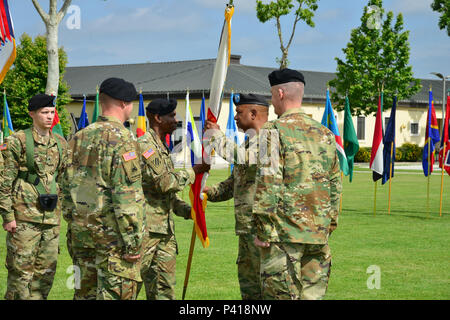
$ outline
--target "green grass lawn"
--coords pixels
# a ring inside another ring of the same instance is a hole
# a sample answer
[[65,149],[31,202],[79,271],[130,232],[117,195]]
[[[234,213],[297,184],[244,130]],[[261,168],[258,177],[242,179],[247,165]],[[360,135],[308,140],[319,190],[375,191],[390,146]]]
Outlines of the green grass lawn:
[[[427,209],[427,179],[419,172],[405,172],[398,170],[392,184],[391,214],[388,214],[388,184],[381,186],[380,180],[377,189],[377,210],[374,216],[374,184],[371,178],[371,172],[358,169],[351,184],[344,178],[343,208],[337,229],[329,239],[333,257],[331,277],[326,299],[450,299],[450,177],[446,175],[444,181],[443,215],[439,218],[440,176],[432,175],[430,187],[430,213]],[[240,299],[236,263],[238,240],[234,233],[233,201],[209,203],[206,215],[210,243],[210,248],[204,249],[197,239],[186,298],[191,299],[217,299],[221,300]],[[177,298],[181,298],[192,230],[192,222],[175,216],[176,232],[179,249],[177,264]],[[66,285],[70,275],[67,271],[72,262],[67,252],[65,241],[66,223],[62,224],[60,252],[57,273],[49,299],[72,299],[73,293]],[[367,282],[372,273],[366,273],[369,266],[377,266],[380,271],[380,289],[368,289]],[[227,170],[213,170],[208,181],[210,185],[223,180],[227,177]],[[0,269],[0,294],[2,299],[6,288],[6,270],[3,265]],[[2,229],[0,233],[0,261],[5,262],[5,233]],[[145,294],[143,290],[138,299],[145,299]],[[187,190],[182,195],[187,199]]]

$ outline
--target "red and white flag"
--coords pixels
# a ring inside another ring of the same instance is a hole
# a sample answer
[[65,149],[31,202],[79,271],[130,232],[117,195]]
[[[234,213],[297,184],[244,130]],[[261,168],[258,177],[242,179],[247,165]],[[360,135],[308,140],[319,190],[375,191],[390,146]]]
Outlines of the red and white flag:
[[383,174],[383,130],[382,126],[381,103],[381,95],[379,98],[378,108],[376,116],[376,121],[373,140],[370,163],[370,168],[373,172],[373,180],[376,181],[382,178]]

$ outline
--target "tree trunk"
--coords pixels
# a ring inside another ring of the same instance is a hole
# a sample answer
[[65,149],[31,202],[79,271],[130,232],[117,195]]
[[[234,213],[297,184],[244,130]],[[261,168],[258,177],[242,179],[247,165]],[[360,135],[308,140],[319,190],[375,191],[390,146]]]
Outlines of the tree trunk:
[[62,7],[58,13],[57,7],[57,0],[49,0],[49,13],[47,14],[40,5],[38,0],[31,0],[37,11],[46,25],[46,30],[48,62],[48,68],[46,88],[45,93],[49,95],[53,94],[53,95],[57,96],[59,87],[59,63],[58,40],[58,28],[60,23],[65,15],[72,0],[65,0]]
[[[46,25],[47,29],[47,43],[48,65],[48,71],[46,88],[45,93],[49,95],[57,95],[59,86],[59,65],[58,42],[58,23],[55,21],[51,21]],[[50,20],[56,20],[51,17]]]
[[282,50],[282,57],[280,61],[280,70],[285,69],[288,67],[288,59],[287,61],[288,54],[288,50],[286,49],[284,50]]

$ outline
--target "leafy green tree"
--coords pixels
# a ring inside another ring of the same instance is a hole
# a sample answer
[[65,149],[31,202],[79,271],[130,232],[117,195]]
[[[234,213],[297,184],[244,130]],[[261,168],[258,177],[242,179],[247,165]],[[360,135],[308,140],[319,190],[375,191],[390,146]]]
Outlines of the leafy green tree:
[[409,31],[403,31],[403,14],[398,15],[393,26],[394,16],[393,12],[388,12],[383,22],[384,11],[382,7],[382,0],[369,0],[361,19],[361,26],[352,30],[350,41],[344,49],[345,61],[337,58],[337,77],[328,83],[333,89],[332,98],[337,104],[337,109],[342,111],[345,101],[345,96],[348,95],[353,115],[370,115],[377,111],[379,91],[384,90],[384,105],[386,109],[391,108],[394,94],[401,100],[410,97],[421,89],[420,80],[413,78],[412,67],[408,65],[410,56]]
[[282,54],[281,59],[277,57],[277,61],[280,65],[280,69],[288,68],[287,67],[289,63],[287,58],[288,56],[288,52],[293,40],[297,23],[302,20],[311,27],[315,26],[313,21],[314,13],[318,7],[317,2],[320,0],[296,0],[298,6],[295,12],[295,16],[290,37],[287,43],[284,42],[282,33],[281,22],[281,17],[290,13],[294,7],[293,0],[282,0],[272,1],[266,5],[262,1],[256,0],[257,8],[256,6],[257,17],[260,22],[264,23],[272,19],[275,19],[280,43],[280,47]]
[[448,36],[450,36],[450,0],[434,0],[432,4],[431,3],[431,8],[435,11],[441,14],[438,25],[441,30],[443,29],[447,29]]
[[[34,40],[26,34],[23,34],[20,39],[20,43],[16,46],[17,56],[13,66],[8,72],[0,87],[1,92],[6,91],[7,99],[14,130],[26,129],[31,126],[32,120],[28,114],[28,102],[31,97],[39,93],[45,93],[46,91],[48,64],[47,59],[47,45],[45,36],[37,36]],[[70,131],[70,126],[68,114],[64,106],[71,101],[69,90],[67,83],[62,80],[67,62],[67,56],[63,49],[59,47],[59,68],[61,76],[59,82],[57,98],[57,109],[63,131],[66,136]]]

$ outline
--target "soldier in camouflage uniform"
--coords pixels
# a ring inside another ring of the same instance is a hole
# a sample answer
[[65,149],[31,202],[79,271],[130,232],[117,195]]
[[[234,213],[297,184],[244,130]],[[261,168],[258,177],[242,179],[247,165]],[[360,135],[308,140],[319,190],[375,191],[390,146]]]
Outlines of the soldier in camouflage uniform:
[[19,131],[8,137],[3,147],[4,169],[0,183],[0,210],[3,220],[3,227],[7,232],[7,249],[6,266],[8,270],[7,288],[5,299],[11,300],[46,299],[51,289],[56,269],[59,244],[61,206],[59,187],[59,180],[62,175],[69,157],[68,144],[62,136],[52,134],[50,130],[55,113],[55,97],[43,94],[39,94],[30,99],[28,107],[29,113],[33,120],[33,126],[29,129]]
[[214,186],[205,188],[208,201],[214,202],[225,201],[234,197],[235,215],[235,231],[239,239],[239,245],[237,262],[241,296],[243,300],[258,300],[262,299],[260,283],[260,258],[259,249],[254,244],[255,231],[252,227],[252,209],[256,185],[255,185],[258,131],[268,121],[268,109],[269,105],[264,97],[252,94],[236,94],[233,99],[236,106],[236,123],[239,129],[250,134],[245,142],[245,161],[239,161],[237,152],[233,150],[239,148],[220,131],[218,126],[208,121],[206,127],[208,129],[217,129],[216,133],[211,137],[209,149],[214,149],[218,155],[227,158],[227,150],[233,153],[234,168],[229,178]]
[[[71,166],[67,169],[64,185],[66,217],[70,225],[71,246],[75,264],[81,269],[81,286],[78,298],[91,299],[92,290],[96,290],[96,300],[137,299],[137,284],[141,281],[140,272],[141,247],[145,228],[144,208],[145,204],[141,182],[141,170],[139,160],[137,141],[123,124],[130,116],[133,106],[132,102],[137,95],[134,85],[122,79],[108,78],[100,85],[100,100],[102,108],[102,116],[94,123],[76,133],[70,144],[73,154]],[[95,263],[97,283],[92,283],[92,263]],[[92,248],[95,252],[95,258],[92,258]],[[96,284],[96,289],[91,288]]]
[[271,165],[258,165],[256,177],[256,191],[253,209],[254,221],[257,232],[256,245],[261,247],[261,274],[263,299],[322,299],[326,293],[331,265],[331,256],[328,244],[328,238],[337,225],[339,201],[341,190],[341,179],[335,139],[331,131],[301,112],[301,105],[305,81],[301,73],[288,69],[273,71],[269,76],[272,95],[272,103],[279,118],[266,124],[262,129],[275,131],[276,135],[268,135],[268,147],[263,151],[260,147],[260,152],[266,154],[269,159],[278,157],[279,162]]
[[173,99],[154,99],[146,108],[150,126],[149,130],[142,136],[138,138],[142,162],[143,182],[143,189],[148,204],[146,215],[147,219],[148,235],[145,239],[142,267],[142,276],[146,291],[147,300],[175,300],[175,274],[177,247],[172,212],[181,217],[191,219],[191,207],[177,196],[177,192],[183,190],[185,186],[194,182],[195,174],[209,170],[209,166],[197,165],[193,169],[186,169],[175,171],[168,147],[163,142],[167,134],[171,134],[176,128],[176,110],[177,101]]

